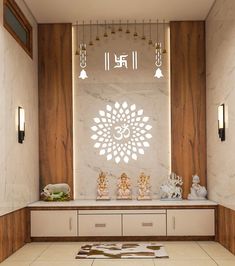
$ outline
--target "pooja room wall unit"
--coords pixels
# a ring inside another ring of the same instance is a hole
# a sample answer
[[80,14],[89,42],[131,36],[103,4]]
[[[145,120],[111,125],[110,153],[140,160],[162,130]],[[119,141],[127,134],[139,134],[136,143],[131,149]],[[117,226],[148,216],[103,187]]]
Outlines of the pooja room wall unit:
[[[72,62],[72,24],[50,24],[39,25],[39,62],[37,62],[37,23],[21,1],[16,1],[33,27],[33,55],[31,59],[3,27],[2,0],[1,0],[0,19],[0,56],[3,60],[0,65],[1,94],[0,131],[1,136],[0,143],[1,148],[0,165],[2,171],[0,191],[1,210],[0,223],[0,262],[30,240],[29,230],[30,218],[29,211],[42,217],[48,211],[46,217],[63,217],[61,221],[60,234],[65,240],[68,235],[78,235],[77,221],[80,215],[91,215],[86,212],[96,213],[90,208],[76,208],[35,207],[25,208],[29,203],[39,200],[39,194],[44,185],[48,183],[67,182],[73,189],[74,185],[72,85],[73,81]],[[235,167],[233,161],[235,148],[233,135],[235,131],[234,88],[234,38],[235,27],[234,23],[235,3],[230,0],[217,0],[205,22],[171,22],[171,141],[171,169],[184,177],[184,199],[187,195],[191,184],[191,175],[197,173],[201,178],[202,185],[207,185],[210,199],[219,202],[218,213],[216,206],[206,206],[206,217],[211,217],[210,211],[216,210],[214,218],[216,222],[212,236],[235,254],[234,227],[235,216],[234,211],[234,179]],[[26,142],[22,145],[17,144],[17,127],[8,121],[15,120],[16,110],[19,105],[24,106],[26,113]],[[169,215],[172,229],[174,219],[178,218],[184,224],[187,211],[199,214],[205,209],[196,205],[192,207],[170,208],[164,206],[161,215]],[[222,143],[218,137],[217,116],[217,108],[220,103],[226,103],[226,140]],[[42,237],[51,233],[58,237],[58,229],[49,224],[47,230],[41,232]],[[146,207],[137,206],[139,217],[146,216]],[[38,129],[38,78],[39,76],[39,113],[40,129]],[[40,148],[38,160],[38,130],[40,135]],[[116,215],[126,215],[122,206],[121,214],[111,210]],[[213,229],[212,225],[206,232],[207,237]],[[179,231],[179,235],[187,235],[188,232]],[[153,207],[149,214],[159,208]],[[130,216],[131,211],[127,208]]]
[[[92,75],[96,75],[97,70],[91,67],[89,68],[91,77],[83,85],[82,81],[77,82],[78,73],[73,73],[74,85],[74,94],[80,101],[74,98],[74,114],[71,107],[72,95],[72,80],[71,57],[76,52],[72,48],[71,24],[40,24],[39,29],[39,112],[40,122],[43,126],[40,133],[40,184],[41,190],[47,183],[68,182],[72,188],[75,184],[78,199],[87,199],[86,207],[81,201],[68,207],[62,205],[59,207],[37,203],[30,205],[31,213],[31,235],[35,241],[48,237],[63,237],[64,233],[71,237],[80,237],[114,236],[126,237],[135,236],[163,236],[167,237],[190,236],[211,239],[215,239],[216,229],[215,222],[216,214],[216,204],[209,203],[202,206],[192,203],[187,206],[164,204],[156,206],[150,202],[147,207],[141,206],[141,202],[135,207],[123,206],[120,202],[119,206],[100,206],[94,201],[89,204],[89,198],[84,194],[78,194],[91,190],[89,196],[95,199],[95,174],[98,175],[99,171],[95,170],[89,183],[84,175],[89,173],[85,171],[81,163],[86,160],[87,149],[91,159],[94,151],[89,150],[89,143],[84,147],[80,146],[79,139],[92,141],[87,134],[77,134],[76,124],[77,120],[82,121],[80,129],[88,127],[79,112],[83,111],[79,106],[84,105],[85,116],[94,105],[97,98],[110,97],[104,94],[104,86],[109,86],[109,93],[115,88],[113,84],[123,86],[112,80],[107,85],[103,74],[101,81],[96,83]],[[170,22],[170,47],[171,91],[168,95],[171,99],[169,108],[171,112],[171,132],[165,133],[170,136],[172,158],[169,162],[173,171],[184,177],[184,198],[187,198],[191,184],[192,175],[196,173],[200,175],[202,184],[206,186],[206,130],[205,47],[205,24],[202,20],[192,22]],[[49,217],[61,217],[62,213],[66,214],[60,220],[62,230],[58,230],[52,226],[45,226]],[[81,168],[73,172],[73,155],[75,164],[78,156]],[[185,217],[193,217],[187,232],[185,230]],[[92,96],[93,102],[85,104],[84,92]],[[89,168],[97,169],[93,165],[94,160],[91,160]],[[73,134],[77,138],[74,138],[74,151],[72,150]],[[136,220],[136,228],[129,226]],[[120,171],[125,171],[124,165],[120,165]],[[160,113],[159,118],[165,117],[165,113]],[[66,45],[59,40],[67,40]],[[169,140],[165,136],[163,144]],[[111,172],[115,165],[110,164]],[[150,86],[147,82],[141,86]],[[75,126],[72,127],[73,119],[73,114]],[[103,94],[99,94],[99,87]],[[92,49],[89,54],[95,53]],[[121,93],[116,89],[117,95]],[[130,93],[127,99],[131,99]],[[158,188],[154,185],[153,190]],[[134,82],[135,86],[140,85]],[[111,44],[115,46],[115,41]],[[56,62],[55,66],[52,62]]]

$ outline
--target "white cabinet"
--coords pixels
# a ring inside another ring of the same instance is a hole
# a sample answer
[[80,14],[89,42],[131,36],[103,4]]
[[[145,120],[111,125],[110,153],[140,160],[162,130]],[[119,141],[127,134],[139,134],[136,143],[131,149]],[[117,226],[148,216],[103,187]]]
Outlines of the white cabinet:
[[123,236],[166,236],[166,214],[124,214],[123,217]]
[[132,237],[137,236],[141,237],[148,236],[164,237],[173,236],[181,237],[188,236],[215,236],[215,212],[216,208],[184,208],[183,206],[175,208],[171,206],[167,208],[136,208],[123,209],[119,208],[95,209],[94,208],[82,210],[78,208],[74,210],[68,209],[61,210],[55,209],[46,210],[40,209],[30,210],[31,216],[31,237],[81,237],[118,236],[123,237],[128,236]]
[[46,210],[38,211],[34,210],[36,211],[31,211],[31,236],[34,237],[50,237],[71,236],[77,236],[77,211],[69,210]]
[[167,235],[170,236],[211,236],[215,235],[215,224],[214,209],[182,209],[180,210],[167,210]]

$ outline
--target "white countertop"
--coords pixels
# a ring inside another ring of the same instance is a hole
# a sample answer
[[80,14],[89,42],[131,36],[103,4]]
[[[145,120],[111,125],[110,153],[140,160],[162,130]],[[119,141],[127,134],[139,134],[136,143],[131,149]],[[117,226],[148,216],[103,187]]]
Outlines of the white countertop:
[[27,206],[30,207],[87,207],[91,206],[93,207],[98,206],[96,207],[108,206],[106,207],[114,206],[116,207],[121,206],[125,207],[126,206],[161,206],[194,206],[214,206],[218,205],[216,202],[208,200],[202,200],[198,201],[194,200],[180,200],[176,201],[170,200],[151,200],[145,201],[131,200],[113,200],[107,201],[85,200],[71,200],[73,201],[61,202],[53,202],[37,201],[32,203]]

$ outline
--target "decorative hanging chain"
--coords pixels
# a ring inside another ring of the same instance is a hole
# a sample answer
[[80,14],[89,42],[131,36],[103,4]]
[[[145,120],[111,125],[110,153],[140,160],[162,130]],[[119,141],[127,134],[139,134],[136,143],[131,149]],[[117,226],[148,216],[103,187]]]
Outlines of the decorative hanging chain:
[[81,68],[85,68],[87,66],[86,61],[86,44],[80,44],[80,66]]

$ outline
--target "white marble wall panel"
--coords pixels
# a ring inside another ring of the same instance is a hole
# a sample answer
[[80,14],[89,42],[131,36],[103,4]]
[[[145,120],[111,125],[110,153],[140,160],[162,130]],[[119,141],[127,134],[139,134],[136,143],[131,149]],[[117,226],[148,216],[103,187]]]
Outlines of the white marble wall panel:
[[[207,166],[208,172],[208,183],[209,199],[217,201],[221,204],[226,205],[234,204],[235,200],[235,113],[235,15],[235,1],[231,0],[217,0],[206,21],[206,33],[207,89],[207,142],[208,162]],[[218,137],[217,108],[221,103],[225,103],[226,109],[226,140],[222,143]]]
[[[38,153],[38,96],[37,59],[37,24],[25,5],[22,0],[16,1],[30,22],[33,27],[33,59],[25,52],[3,26],[3,0],[0,0],[0,93],[0,184],[0,215],[7,213],[26,206],[29,203],[38,200],[39,164]],[[18,106],[22,106],[25,110],[26,114],[26,136],[24,144],[18,144],[17,121],[17,110]]]
[[[137,190],[137,177],[142,171],[151,176],[152,189],[154,199],[159,197],[159,187],[162,182],[170,172],[170,115],[169,68],[168,64],[169,58],[169,52],[164,57],[163,70],[164,78],[158,80],[153,77],[156,69],[155,62],[155,52],[154,47],[148,45],[148,33],[146,25],[146,32],[147,40],[143,42],[140,38],[134,39],[133,36],[134,27],[130,26],[131,34],[122,33],[110,34],[110,30],[108,30],[110,36],[107,38],[101,37],[99,42],[95,42],[94,46],[87,46],[87,73],[89,78],[84,80],[78,79],[79,73],[81,69],[79,65],[79,56],[74,56],[74,139],[75,185],[75,197],[79,199],[96,199],[96,178],[101,170],[108,173],[109,179],[110,194],[112,198],[116,198],[116,188],[117,178],[121,173],[126,172],[131,178],[133,185],[133,192],[136,196]],[[150,147],[144,149],[145,155],[140,155],[136,161],[131,159],[127,164],[121,161],[118,165],[114,160],[107,161],[104,155],[99,155],[99,150],[94,148],[95,141],[91,139],[93,133],[91,128],[95,123],[93,119],[98,116],[99,110],[105,110],[106,105],[114,106],[115,102],[122,103],[126,101],[128,105],[136,104],[137,109],[143,109],[144,115],[150,117],[149,124],[153,127],[150,131],[152,137],[149,141]],[[104,71],[104,56],[105,52],[110,52],[110,59],[113,60],[115,54],[128,53],[130,58],[132,51],[138,51],[138,70],[133,70],[131,60],[128,69],[113,69],[113,61],[110,67],[110,71]],[[156,27],[152,26],[152,36],[154,42],[156,39]],[[86,43],[88,43],[89,30],[86,26]],[[74,32],[74,51],[76,48],[76,32]],[[140,36],[142,27],[138,24],[138,32]],[[103,29],[100,27],[100,35],[103,35]],[[93,34],[97,29],[93,28]],[[83,29],[79,28],[80,34]]]

